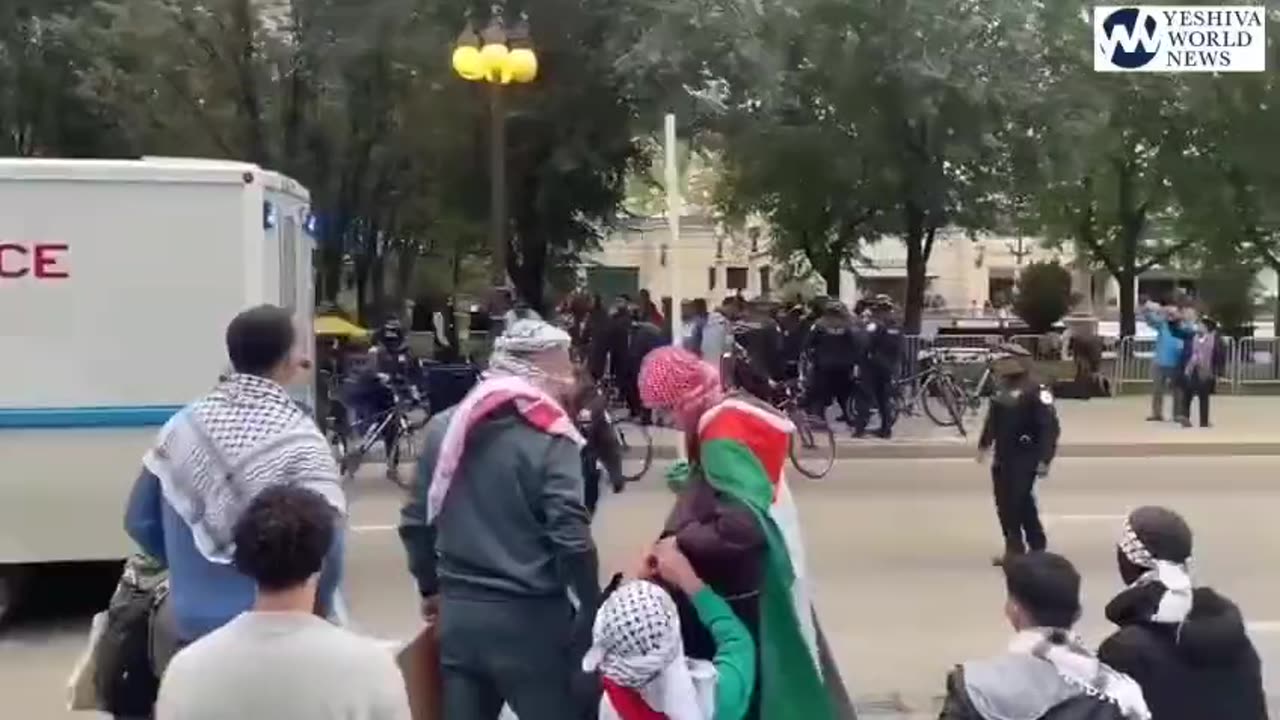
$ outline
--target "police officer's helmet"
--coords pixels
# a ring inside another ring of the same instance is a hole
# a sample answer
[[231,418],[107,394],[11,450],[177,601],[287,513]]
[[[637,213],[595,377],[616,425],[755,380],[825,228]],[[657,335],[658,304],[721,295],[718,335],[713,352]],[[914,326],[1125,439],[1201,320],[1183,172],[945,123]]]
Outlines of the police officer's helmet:
[[396,349],[403,345],[405,340],[405,336],[403,326],[399,319],[394,317],[386,320],[381,327],[378,334],[378,339],[381,344],[389,348]]

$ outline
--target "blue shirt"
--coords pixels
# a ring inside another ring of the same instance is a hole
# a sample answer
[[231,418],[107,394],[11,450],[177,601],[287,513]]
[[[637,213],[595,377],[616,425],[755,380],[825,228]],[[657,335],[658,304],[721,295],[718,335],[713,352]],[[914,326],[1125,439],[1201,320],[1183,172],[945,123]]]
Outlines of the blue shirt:
[[[210,561],[196,547],[192,530],[163,496],[159,479],[145,467],[136,481],[128,501],[125,516],[125,530],[142,550],[167,565],[170,577],[170,596],[179,635],[184,642],[191,642],[211,632],[252,607],[256,594],[256,585],[252,579],[240,573],[231,565]],[[339,528],[324,564],[319,582],[318,609],[324,615],[332,614],[341,577],[344,548],[344,532]]]

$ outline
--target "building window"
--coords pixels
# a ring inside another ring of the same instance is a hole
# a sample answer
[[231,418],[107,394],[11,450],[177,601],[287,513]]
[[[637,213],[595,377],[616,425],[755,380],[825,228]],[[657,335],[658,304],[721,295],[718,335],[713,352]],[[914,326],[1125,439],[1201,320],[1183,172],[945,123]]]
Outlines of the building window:
[[771,268],[768,266],[759,267],[760,294],[767,297],[771,292]]
[[717,277],[716,268],[713,266],[708,268],[708,290],[716,290],[716,285]]
[[997,308],[1006,306],[1012,303],[1015,292],[1015,280],[1011,277],[998,277],[994,276],[989,278],[988,283],[988,298],[993,307]]
[[748,286],[748,268],[742,267],[730,267],[726,269],[726,285],[728,289],[736,291],[745,291]]

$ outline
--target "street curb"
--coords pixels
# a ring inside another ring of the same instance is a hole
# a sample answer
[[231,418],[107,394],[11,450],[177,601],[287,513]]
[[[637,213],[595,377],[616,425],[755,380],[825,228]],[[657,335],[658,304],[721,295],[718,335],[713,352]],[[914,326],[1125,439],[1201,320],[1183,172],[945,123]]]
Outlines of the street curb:
[[[1210,456],[1280,456],[1280,442],[1241,443],[1231,442],[1140,442],[1127,444],[1113,443],[1069,443],[1058,446],[1057,457],[1112,458],[1165,456],[1177,457]],[[976,451],[975,446],[965,443],[919,442],[902,442],[889,441],[878,443],[871,442],[852,444],[838,443],[836,447],[836,460],[880,459],[943,459],[972,458]],[[669,445],[655,445],[653,458],[660,460],[673,460],[677,458],[676,447]]]

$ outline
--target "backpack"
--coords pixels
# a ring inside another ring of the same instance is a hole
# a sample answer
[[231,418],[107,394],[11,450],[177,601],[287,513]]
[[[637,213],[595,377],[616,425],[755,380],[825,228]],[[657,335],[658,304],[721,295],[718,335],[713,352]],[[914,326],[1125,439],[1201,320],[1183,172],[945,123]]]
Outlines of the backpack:
[[168,595],[168,576],[150,559],[134,556],[127,561],[120,581],[108,607],[106,625],[98,646],[94,682],[104,711],[118,717],[150,717],[158,695],[160,680],[152,661],[152,621],[154,613]]

